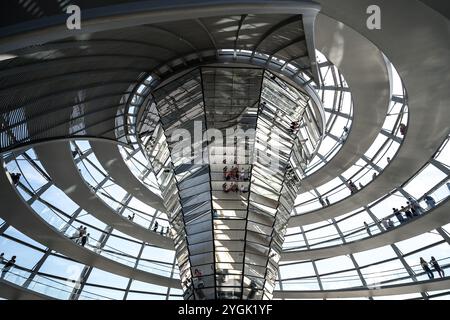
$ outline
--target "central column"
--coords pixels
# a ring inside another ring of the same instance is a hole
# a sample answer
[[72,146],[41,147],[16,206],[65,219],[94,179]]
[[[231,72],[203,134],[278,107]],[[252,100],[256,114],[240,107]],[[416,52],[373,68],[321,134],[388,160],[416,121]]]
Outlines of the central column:
[[277,269],[288,219],[298,192],[299,179],[295,169],[304,166],[308,158],[301,146],[306,140],[302,133],[306,127],[303,116],[310,99],[304,93],[288,85],[270,73],[259,68],[249,68],[201,67],[162,85],[154,91],[155,127],[154,133],[155,147],[149,155],[158,179],[170,221],[185,299],[271,299],[277,275]]

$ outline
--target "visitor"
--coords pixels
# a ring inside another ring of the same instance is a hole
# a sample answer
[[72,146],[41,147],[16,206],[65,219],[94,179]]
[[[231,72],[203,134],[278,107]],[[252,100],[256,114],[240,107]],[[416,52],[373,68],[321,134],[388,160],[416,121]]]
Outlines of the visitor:
[[415,216],[409,208],[407,208],[409,207],[405,208],[405,216],[409,219],[413,219]]
[[217,274],[217,279],[220,285],[223,285],[226,281],[226,277],[228,273],[228,271],[227,269],[221,270],[223,269],[217,269],[216,276]]
[[292,133],[294,133],[298,131],[299,129],[299,122],[297,121],[293,121],[295,122],[291,122],[290,130],[288,130]]
[[161,228],[160,235],[164,235],[164,232],[165,228],[163,225]]
[[190,279],[186,279],[183,284],[185,284],[183,285],[187,288],[190,288],[191,284],[191,283]]
[[393,213],[401,225],[405,220],[403,216],[399,210],[395,208],[393,208]]
[[325,201],[328,207],[330,204],[330,202],[327,196],[325,199]]
[[370,237],[371,236],[372,236],[369,225],[364,221],[364,225],[366,230]]
[[249,167],[246,171],[245,177],[244,181],[246,181],[250,180],[251,173],[251,169]]
[[16,260],[16,256],[14,256],[7,262],[6,263],[2,269],[0,278],[3,279],[8,272],[15,266]]
[[390,219],[388,219],[388,223],[390,227],[390,228],[394,228],[395,226],[394,227],[394,222]]
[[403,137],[405,135],[407,131],[407,127],[406,125],[402,123],[401,125],[400,123],[400,132]]
[[21,173],[13,173],[10,175],[14,185],[17,186],[19,184],[21,176]]
[[413,216],[410,210],[408,210],[408,208],[403,207],[405,206],[401,206],[401,210],[400,211],[405,213],[406,220],[407,219],[412,219],[413,217]]
[[320,197],[319,195],[318,200],[322,206],[323,207],[325,207],[326,204],[325,203],[321,196]]
[[0,264],[4,264],[6,259],[4,257],[4,253],[3,251],[0,255]]
[[149,140],[148,142],[149,146],[148,146],[151,151],[151,147],[153,147],[156,141],[156,138],[152,136]]
[[202,278],[200,277],[202,277],[202,273],[199,269],[195,269],[194,272],[194,277]]
[[413,206],[408,200],[407,203],[406,201],[407,206],[406,208],[411,211],[413,217],[415,217],[419,216],[419,215],[416,210]]
[[87,227],[81,227],[79,230],[79,236],[76,242],[79,244],[82,244],[84,236],[85,237],[86,237],[87,231]]
[[408,198],[408,199],[411,205],[411,207],[414,215],[415,212],[418,216],[419,215],[423,213],[423,210],[421,206],[418,201],[414,199],[411,197]]
[[228,193],[229,191],[229,189],[227,183],[226,182],[222,184],[222,188],[223,192]]
[[422,268],[427,274],[429,278],[430,279],[434,279],[434,276],[430,268],[429,267],[428,263],[421,257],[420,258],[420,263],[422,267]]
[[340,143],[346,142],[345,141],[347,138],[349,130],[347,127],[344,127],[343,129],[343,133],[340,139],[339,140]]
[[350,190],[351,194],[353,194],[358,191],[358,190],[356,186],[352,181],[353,180],[349,180],[348,182],[348,186]]
[[440,266],[437,260],[432,256],[430,262],[430,263],[434,269],[439,275],[441,278],[445,277],[445,273],[443,269]]
[[390,226],[387,219],[385,218],[383,219],[382,220],[382,224],[385,229],[386,230],[390,229]]
[[238,167],[232,166],[231,173],[231,177],[233,180],[237,180],[238,176],[237,174],[238,172]]
[[84,234],[81,238],[81,243],[79,244],[84,247],[88,242],[88,238],[89,240],[90,234],[88,233],[86,234]]
[[372,180],[373,180],[377,177],[377,173],[375,171],[372,175]]
[[83,228],[83,225],[82,225],[77,229],[75,230],[70,238],[71,240],[75,240],[75,241],[77,244],[80,237],[81,237],[81,233]]
[[391,159],[390,157],[386,157],[388,158],[386,159],[388,164],[390,163]]
[[255,281],[253,280],[251,280],[250,287],[250,291],[248,295],[247,299],[250,300],[254,299],[255,296],[257,291],[257,286]]
[[212,210],[213,216],[213,218],[217,218],[218,217],[218,213],[216,209],[214,209]]
[[244,185],[241,185],[240,189],[240,193],[246,193],[247,191]]
[[158,225],[158,221],[155,221],[154,228],[153,226],[153,231],[156,232],[158,228],[159,224]]
[[134,213],[130,216],[129,214],[128,216],[128,220],[133,221],[135,216],[135,213]]
[[196,291],[199,297],[199,298],[203,300],[205,297],[203,292],[204,284],[202,276],[202,273],[199,269],[195,269],[194,274],[194,276],[198,278],[197,289]]
[[203,281],[198,284],[198,288],[196,289],[195,290],[195,291],[197,294],[199,300],[205,300],[206,297],[205,296],[203,290],[204,286]]
[[435,199],[429,195],[426,195],[424,198],[424,200],[428,207],[426,208],[429,210],[435,207],[436,205]]

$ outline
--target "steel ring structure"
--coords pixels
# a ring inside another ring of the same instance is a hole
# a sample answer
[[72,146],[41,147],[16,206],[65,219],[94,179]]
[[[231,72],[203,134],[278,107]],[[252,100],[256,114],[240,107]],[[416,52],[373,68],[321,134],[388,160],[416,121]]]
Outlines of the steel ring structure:
[[[5,4],[0,23],[0,224],[0,298],[34,300],[141,300],[436,299],[450,298],[450,218],[449,212],[450,178],[449,9],[435,0],[282,0],[174,0],[166,1],[134,0],[28,0]],[[380,13],[379,27],[369,26],[371,7]]]

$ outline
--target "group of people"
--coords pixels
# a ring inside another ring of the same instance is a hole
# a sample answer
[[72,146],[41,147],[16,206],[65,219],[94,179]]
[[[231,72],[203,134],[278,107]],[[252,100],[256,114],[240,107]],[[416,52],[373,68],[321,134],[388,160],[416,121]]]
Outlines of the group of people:
[[319,201],[322,206],[322,207],[329,206],[330,204],[330,200],[329,202],[328,196],[327,198],[326,196],[324,201],[320,195],[318,199]]
[[88,242],[90,235],[91,234],[87,233],[87,227],[86,227],[82,225],[77,229],[76,229],[70,238],[70,239],[75,240],[76,243],[79,244],[84,247]]
[[353,194],[358,191],[358,189],[356,185],[351,181],[353,180],[348,180],[347,184],[349,189],[350,189],[351,194]]
[[418,216],[423,213],[423,210],[418,201],[414,199],[411,197],[409,197],[407,203],[406,201],[406,206],[401,206],[401,209],[393,208],[393,213],[394,215],[401,224],[406,222]]
[[[413,197],[408,197],[408,201],[406,202],[406,206],[401,206],[401,209],[393,208],[393,214],[399,222],[401,224],[402,224],[414,218],[420,216],[424,212],[423,209],[417,200],[412,198]],[[394,222],[390,218],[386,217],[387,218],[382,219],[382,223],[385,229],[390,229],[394,227]]]
[[16,260],[16,256],[11,256],[13,257],[9,260],[8,260],[4,257],[4,253],[1,253],[0,256],[0,263],[4,265],[1,270],[1,274],[0,278],[3,279],[10,270],[15,266]]
[[294,184],[298,184],[300,181],[298,177],[295,173],[294,169],[289,163],[286,169],[286,173],[285,178],[286,178],[286,182],[290,182]]
[[[382,218],[382,223],[383,227],[387,230],[395,227],[394,222],[389,218],[384,218],[383,220]],[[368,230],[369,235],[371,235],[369,231]],[[367,226],[366,229],[367,231]]]
[[248,181],[248,175],[245,170],[240,171],[238,166],[232,166],[231,170],[228,170],[228,168],[226,165],[223,169],[223,178],[227,181],[233,180],[234,181]]
[[[160,235],[167,235],[169,232],[170,228],[168,227],[161,226]],[[153,230],[156,232],[157,232],[157,230]]]
[[223,183],[222,188],[223,192],[227,193],[230,192],[235,192],[246,193],[247,191],[247,190],[244,185],[239,186],[237,183],[233,183],[233,181],[229,186],[227,182]]
[[426,273],[428,275],[429,279],[434,279],[434,275],[432,271],[429,266],[430,263],[431,265],[441,278],[445,277],[445,273],[443,269],[440,266],[437,260],[432,256],[430,261],[429,264],[421,257],[420,258],[420,263],[422,267],[422,268]]
[[[161,226],[160,233],[162,235],[167,235],[169,233],[170,227],[167,227],[167,228],[163,226]],[[155,222],[152,229],[153,232],[158,232],[158,229],[159,225],[158,221],[155,221]]]
[[21,177],[21,173],[10,173],[11,178],[14,185],[17,186],[19,183]]
[[194,273],[194,277],[197,278],[197,284],[196,288],[193,288],[191,279],[187,279],[184,281],[184,285],[189,291],[192,289],[194,289],[194,291],[199,299],[203,300],[205,299],[205,295],[203,291],[204,285],[203,276],[202,272],[198,269],[195,269]]
[[291,122],[291,123],[289,131],[294,134],[297,133],[300,127],[299,121],[295,121]]
[[435,207],[436,206],[436,202],[434,198],[429,195],[425,195],[424,198],[424,200],[427,205],[427,209],[431,209]]

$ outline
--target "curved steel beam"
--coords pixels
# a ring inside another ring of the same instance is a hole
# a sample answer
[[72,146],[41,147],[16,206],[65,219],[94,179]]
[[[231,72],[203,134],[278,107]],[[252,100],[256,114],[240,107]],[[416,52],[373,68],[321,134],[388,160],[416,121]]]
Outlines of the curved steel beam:
[[116,183],[121,186],[132,195],[144,203],[160,211],[165,212],[166,210],[163,204],[161,197],[151,191],[138,179],[132,173],[125,162],[117,146],[103,143],[94,140],[91,144],[92,150],[97,158]]
[[39,293],[34,291],[32,291],[23,287],[2,279],[0,279],[0,297],[10,300],[53,300],[54,298]]
[[209,40],[210,38],[211,43],[216,51],[218,48],[215,40],[212,34],[211,33],[200,19],[200,18],[195,19],[195,20],[202,28],[208,36]]
[[75,39],[67,40],[56,42],[45,43],[37,47],[28,47],[18,50],[16,53],[22,55],[27,54],[31,54],[47,50],[58,50],[76,48],[81,47],[104,46],[110,46],[127,44],[130,45],[137,45],[145,47],[151,50],[157,50],[164,51],[165,53],[177,55],[179,53],[173,49],[150,43],[143,41],[130,40],[122,39],[105,39],[95,38],[97,39],[85,40],[79,40]]
[[288,25],[300,20],[302,16],[298,15],[297,16],[293,16],[286,19],[273,26],[263,34],[256,44],[254,46],[252,50],[252,58],[260,45],[266,40],[268,36],[272,34],[276,31]]
[[53,64],[61,63],[68,64],[75,62],[79,60],[97,59],[102,60],[111,58],[115,59],[116,58],[126,60],[134,59],[139,59],[146,60],[158,63],[161,63],[162,60],[158,60],[154,58],[147,56],[142,56],[131,54],[114,54],[96,54],[77,56],[69,56],[59,57],[54,59],[48,60],[37,60],[36,62],[4,69],[0,69],[0,76],[3,77],[12,76],[20,73],[31,72],[37,72],[51,68]]
[[302,181],[302,191],[306,192],[323,184],[341,174],[359,160],[370,147],[382,128],[391,98],[389,73],[382,52],[366,39],[347,26],[319,13],[316,19],[316,46],[339,70],[343,74],[352,94],[353,102],[353,118],[351,130],[343,146],[333,158],[319,170],[306,177]]
[[450,287],[450,279],[445,278],[443,279],[427,280],[407,283],[383,286],[375,287],[339,289],[335,290],[331,290],[295,291],[286,290],[284,291],[274,291],[274,298],[279,299],[313,299],[336,298],[352,298],[361,297],[384,296],[407,294],[431,291],[446,290]]
[[[73,72],[64,74],[55,75],[43,78],[38,79],[34,79],[30,81],[17,84],[13,85],[9,87],[0,87],[0,95],[7,95],[9,90],[26,90],[38,86],[45,84],[45,82],[57,81],[58,79],[63,80],[70,80],[71,77],[77,77],[81,75],[85,75],[89,77],[96,75],[105,73],[105,74],[117,72],[118,77],[120,82],[119,76],[125,73],[130,72],[142,72],[142,69],[128,68],[123,67],[123,68],[94,69],[78,71]],[[130,84],[136,80],[134,79],[130,80]]]
[[[396,156],[378,177],[354,196],[323,209],[310,213],[291,217],[289,227],[303,225],[317,222],[344,214],[373,201],[382,196],[411,177],[428,160],[448,134],[448,128],[450,92],[447,85],[450,73],[450,66],[447,58],[450,54],[450,33],[449,22],[445,17],[418,1],[399,0],[395,1],[378,0],[377,2],[384,13],[383,28],[374,32],[366,28],[366,21],[357,13],[362,12],[372,3],[367,0],[341,0],[338,10],[332,0],[318,0],[322,4],[324,13],[351,27],[365,37],[383,51],[396,68],[407,90],[409,115],[408,130],[402,146]],[[363,80],[369,80],[373,77],[365,76]],[[430,105],[434,108],[430,113]],[[409,21],[416,21],[413,25]],[[352,57],[359,56],[353,53]],[[427,63],[422,62],[426,58]]]
[[170,2],[160,0],[160,1],[143,2],[138,5],[121,5],[106,7],[99,9],[88,9],[83,11],[84,18],[82,30],[68,30],[66,26],[66,16],[53,16],[40,19],[40,25],[30,24],[17,25],[12,28],[6,28],[0,29],[0,52],[8,52],[32,45],[36,45],[86,33],[90,33],[148,24],[149,21],[155,23],[211,17],[225,15],[225,16],[245,14],[300,14],[311,12],[317,13],[321,8],[315,3],[304,1],[289,1],[277,2],[265,0],[251,0],[241,1],[237,0],[189,1],[180,1],[175,0]]
[[[82,208],[98,219],[111,226],[123,233],[151,244],[168,249],[173,249],[173,241],[168,237],[163,236],[130,221],[125,217],[121,216],[94,194],[81,176],[74,162],[69,143],[57,142],[57,143],[44,145],[34,148],[38,158],[52,179],[55,185],[63,191],[70,198]],[[55,154],[54,150],[59,150]]]
[[423,216],[416,218],[390,230],[387,230],[376,235],[337,245],[332,246],[322,247],[316,249],[293,251],[284,251],[280,261],[288,261],[313,260],[332,257],[360,252],[384,246],[402,241],[425,233],[447,224],[450,223],[450,215],[447,213],[450,207],[450,203],[447,199],[446,202],[440,205],[428,213],[424,213]]
[[234,50],[238,49],[237,48],[237,45],[239,38],[240,31],[245,20],[247,16],[247,14],[243,14],[245,15],[241,15],[241,18],[238,24],[238,29],[237,27],[236,34],[234,44]]
[[38,242],[77,261],[86,265],[93,266],[106,271],[129,278],[163,286],[173,287],[177,288],[181,287],[180,281],[178,280],[147,272],[116,262],[79,245],[66,237],[60,232],[51,226],[32,209],[27,203],[23,201],[21,196],[13,186],[9,176],[4,170],[0,170],[0,184],[2,192],[0,194],[0,200],[3,204],[3,209],[0,213],[3,219],[26,235]]

